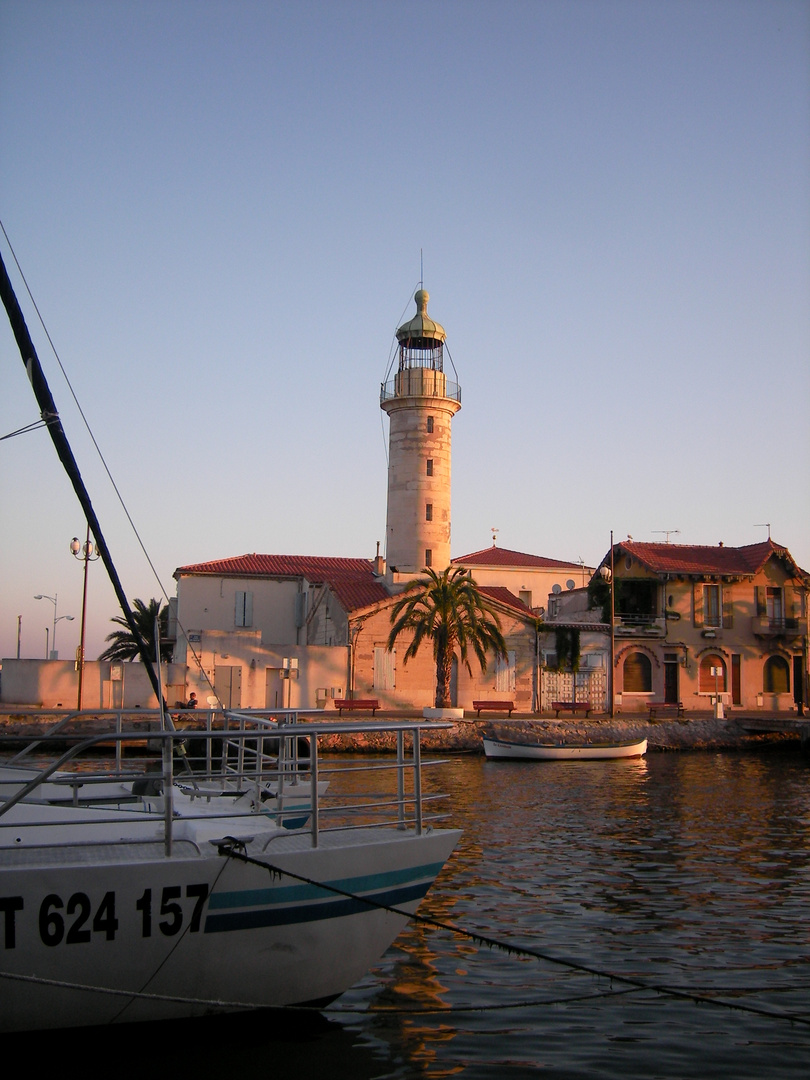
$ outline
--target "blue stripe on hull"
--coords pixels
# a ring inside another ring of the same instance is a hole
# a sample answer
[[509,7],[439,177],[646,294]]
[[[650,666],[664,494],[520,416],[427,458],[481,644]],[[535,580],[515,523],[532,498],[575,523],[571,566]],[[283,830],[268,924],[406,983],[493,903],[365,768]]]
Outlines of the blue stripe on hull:
[[[287,906],[218,914],[210,914],[206,917],[204,933],[214,933],[286,925],[337,918],[373,909],[360,898],[337,897],[333,900],[292,907]],[[432,882],[428,881],[380,893],[367,895],[367,899],[377,904],[396,906],[415,899],[423,899]]]
[[[228,908],[244,908],[258,905],[299,903],[317,899],[328,899],[336,896],[328,888],[303,883],[292,885],[267,888],[217,892],[209,898],[209,911]],[[378,892],[407,884],[417,879],[435,878],[441,869],[443,863],[434,863],[385,872],[355,876],[350,878],[330,880],[324,884],[354,894]]]

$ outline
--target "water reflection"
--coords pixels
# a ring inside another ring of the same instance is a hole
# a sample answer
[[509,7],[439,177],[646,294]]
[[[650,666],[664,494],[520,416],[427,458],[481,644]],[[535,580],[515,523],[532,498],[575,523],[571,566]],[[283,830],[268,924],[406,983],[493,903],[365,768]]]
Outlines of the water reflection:
[[[453,823],[465,829],[462,843],[421,910],[500,940],[612,971],[704,993],[721,992],[749,1004],[797,1012],[806,1010],[810,963],[806,916],[810,893],[810,853],[802,827],[810,805],[806,767],[790,755],[658,754],[637,762],[490,762],[472,756],[451,761],[428,783],[453,791]],[[771,1020],[702,1007],[645,992],[614,995],[610,983],[559,966],[474,947],[451,934],[410,927],[365,985],[366,1005],[456,1009],[478,1005],[481,1013],[447,1012],[438,1016],[368,1017],[364,1031],[373,1030],[400,1065],[391,1075],[445,1076],[463,1066],[465,1077],[503,1071],[511,1077],[543,1067],[559,1075],[715,1075],[802,1076],[810,1043],[806,1031]],[[354,990],[340,1002],[350,1005]]]

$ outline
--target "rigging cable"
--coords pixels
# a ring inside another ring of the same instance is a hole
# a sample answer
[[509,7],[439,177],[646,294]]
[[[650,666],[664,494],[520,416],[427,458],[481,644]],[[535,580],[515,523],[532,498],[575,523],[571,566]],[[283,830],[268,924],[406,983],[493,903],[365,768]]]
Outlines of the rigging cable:
[[810,1016],[793,1013],[782,1013],[748,1004],[721,1000],[710,995],[604,970],[567,958],[559,957],[547,952],[508,943],[478,932],[468,930],[448,922],[406,911],[348,891],[334,885],[317,881],[247,855],[241,842],[228,837],[218,843],[220,853],[243,862],[263,868],[273,875],[285,875],[295,880],[406,918],[424,926],[447,931],[464,937],[478,945],[484,945],[515,956],[523,956],[564,967],[569,970],[621,983],[637,991],[649,991],[673,998],[750,1013],[772,1019],[785,1020],[810,1026]]

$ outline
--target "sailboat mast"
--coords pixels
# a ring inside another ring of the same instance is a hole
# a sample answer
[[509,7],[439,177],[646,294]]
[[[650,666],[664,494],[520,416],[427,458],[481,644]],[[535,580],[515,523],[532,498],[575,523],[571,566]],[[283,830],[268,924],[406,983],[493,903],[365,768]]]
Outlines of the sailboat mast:
[[140,633],[119,578],[76,461],[67,439],[54,401],[4,263],[0,253],[0,291],[18,347],[43,419],[47,427],[58,455],[70,479],[96,542],[98,552],[103,562],[127,623],[138,645],[139,652],[158,702],[162,701],[162,689],[146,645]]

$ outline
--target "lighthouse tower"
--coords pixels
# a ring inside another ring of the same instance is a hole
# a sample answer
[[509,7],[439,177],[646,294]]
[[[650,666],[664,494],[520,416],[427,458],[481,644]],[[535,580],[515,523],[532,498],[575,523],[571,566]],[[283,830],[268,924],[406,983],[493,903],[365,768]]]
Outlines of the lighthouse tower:
[[448,380],[443,370],[445,333],[443,327],[427,316],[429,294],[421,287],[415,294],[417,314],[397,330],[398,348],[398,365],[395,379],[382,385],[380,405],[390,419],[386,541],[386,573],[390,584],[407,581],[409,576],[419,574],[428,566],[442,571],[450,564],[451,502],[451,421],[461,406],[460,386]]

